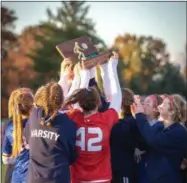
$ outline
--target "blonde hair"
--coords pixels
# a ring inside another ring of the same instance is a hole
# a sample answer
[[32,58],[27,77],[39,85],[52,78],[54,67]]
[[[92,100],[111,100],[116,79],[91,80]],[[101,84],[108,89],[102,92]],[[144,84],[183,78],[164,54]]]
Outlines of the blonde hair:
[[[63,96],[63,91],[61,87],[58,83],[54,82],[51,82],[46,85],[39,88],[36,93],[34,99],[34,101],[37,106],[38,107],[42,109],[42,114],[41,125],[44,125],[44,119],[49,116],[50,120],[54,119],[58,113],[58,111],[61,107],[64,99]],[[47,126],[51,126],[51,121],[47,122]]]
[[186,101],[181,95],[177,94],[170,95],[173,97],[173,104],[175,105],[173,105],[175,113],[174,115],[174,119],[176,122],[180,122],[185,123],[187,119],[186,120],[187,116],[186,114],[187,110]]
[[13,144],[12,157],[16,157],[19,153],[21,149],[22,145],[23,126],[23,115],[28,117],[32,108],[33,104],[33,96],[32,91],[28,88],[20,88],[18,89],[13,91],[9,99],[9,117],[12,117],[13,125]]
[[9,98],[8,105],[8,115],[10,119],[13,115],[12,109],[14,105],[14,99],[17,95],[21,93],[21,91],[26,91],[27,89],[27,91],[32,93],[32,90],[28,88],[19,88],[13,91],[12,92]]

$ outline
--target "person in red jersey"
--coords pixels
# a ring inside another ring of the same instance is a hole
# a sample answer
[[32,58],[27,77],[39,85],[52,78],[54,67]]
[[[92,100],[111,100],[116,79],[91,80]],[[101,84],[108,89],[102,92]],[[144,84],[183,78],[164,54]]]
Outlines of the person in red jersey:
[[[98,108],[101,103],[98,91],[93,87],[87,87],[90,79],[90,70],[86,69],[82,69],[81,74],[81,80],[80,89],[75,90],[71,96],[66,100],[65,105],[78,104],[78,109],[74,109],[68,112],[69,117],[76,122],[77,126],[77,130],[76,147],[78,153],[78,157],[77,161],[73,164],[71,169],[72,179],[72,183],[91,183],[110,182],[112,178],[110,158],[110,133],[113,126],[118,120],[118,112],[120,111],[122,96],[117,73],[118,56],[115,52],[106,64],[101,65],[101,69],[104,89],[107,94],[111,96],[110,104],[109,109],[102,113],[98,112]],[[106,92],[105,85],[111,90]]]

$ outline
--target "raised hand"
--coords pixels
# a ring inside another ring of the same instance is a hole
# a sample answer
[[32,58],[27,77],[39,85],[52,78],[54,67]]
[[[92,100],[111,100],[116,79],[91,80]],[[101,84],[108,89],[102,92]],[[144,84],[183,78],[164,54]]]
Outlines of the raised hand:
[[110,57],[115,60],[119,60],[119,54],[116,52],[114,51],[111,53],[114,54]]
[[81,63],[79,62],[74,66],[74,70],[73,68],[74,75],[80,75],[81,69]]
[[135,101],[133,105],[133,106],[135,110],[135,114],[140,113],[144,113],[144,108],[141,102],[140,97],[139,95],[135,95],[134,97],[134,101]]
[[66,69],[68,65],[70,65],[72,63],[70,59],[69,58],[65,58],[61,63],[61,75],[67,71]]

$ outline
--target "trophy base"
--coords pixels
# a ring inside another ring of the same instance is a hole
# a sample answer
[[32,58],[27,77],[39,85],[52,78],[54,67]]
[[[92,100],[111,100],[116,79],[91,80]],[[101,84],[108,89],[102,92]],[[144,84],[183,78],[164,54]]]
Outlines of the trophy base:
[[90,69],[97,65],[101,65],[107,62],[108,62],[109,57],[112,55],[111,52],[108,51],[103,53],[102,54],[89,59],[83,61],[84,63],[84,68],[89,69]]

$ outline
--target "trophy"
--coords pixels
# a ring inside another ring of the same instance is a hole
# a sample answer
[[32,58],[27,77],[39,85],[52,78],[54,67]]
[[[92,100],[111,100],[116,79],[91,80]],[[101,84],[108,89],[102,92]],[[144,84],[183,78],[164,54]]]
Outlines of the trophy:
[[74,66],[77,62],[79,62],[83,61],[84,63],[84,67],[89,69],[97,65],[98,64],[102,64],[106,62],[111,54],[112,53],[108,51],[101,54],[100,55],[98,51],[96,48],[89,38],[88,36],[84,36],[77,38],[57,45],[56,47],[59,52],[63,58],[69,58]]

